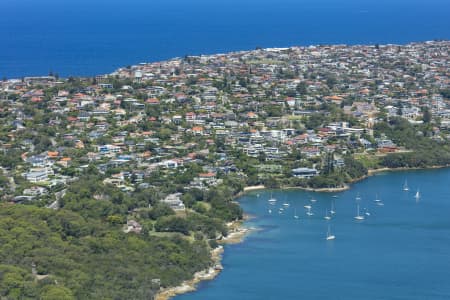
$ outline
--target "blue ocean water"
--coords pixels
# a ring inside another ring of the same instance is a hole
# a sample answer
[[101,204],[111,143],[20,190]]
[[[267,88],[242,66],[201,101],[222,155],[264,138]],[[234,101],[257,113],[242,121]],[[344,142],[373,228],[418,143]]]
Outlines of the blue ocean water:
[[[215,280],[201,283],[197,292],[176,296],[175,300],[206,299],[210,300],[241,299],[398,299],[450,299],[450,178],[450,169],[424,171],[382,173],[354,185],[351,190],[335,194],[298,191],[274,191],[273,196],[279,200],[276,206],[270,206],[267,201],[271,192],[260,192],[260,198],[254,192],[241,198],[240,202],[246,213],[255,217],[245,225],[259,229],[248,236],[242,244],[226,245],[223,261],[224,269]],[[355,221],[357,195],[361,196],[360,205],[364,221]],[[330,221],[323,219],[326,209],[330,209],[334,200],[336,213]],[[329,224],[336,239],[329,241],[325,239]],[[304,207],[308,204],[312,205],[313,216],[306,216]],[[285,201],[291,204],[281,215],[277,211]],[[402,186],[406,179],[410,188],[409,192],[402,191]],[[385,206],[379,206],[373,201],[378,195]],[[417,200],[413,197],[418,189],[422,197]],[[311,196],[318,200],[314,203],[310,203]],[[295,210],[300,218],[294,219]],[[272,208],[272,215],[267,211]],[[364,214],[369,211],[370,217]]]
[[298,45],[343,43],[349,44],[400,43],[450,38],[450,1],[446,0],[228,0],[219,1],[203,0],[63,0],[0,0],[0,77],[5,76],[9,78],[33,75],[47,75],[51,70],[63,76],[76,75],[92,75],[110,73],[118,67],[150,61],[156,61],[189,54],[203,54],[253,49],[257,47],[278,47]]

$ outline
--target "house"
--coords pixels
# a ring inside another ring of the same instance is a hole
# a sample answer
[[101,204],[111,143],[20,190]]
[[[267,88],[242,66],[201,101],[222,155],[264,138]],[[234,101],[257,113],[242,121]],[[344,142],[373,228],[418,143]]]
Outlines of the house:
[[333,166],[339,168],[344,167],[345,165],[344,159],[340,158],[337,158],[333,160]]
[[196,135],[200,135],[198,136],[204,135],[204,128],[201,126],[194,126],[192,129],[193,134]]
[[35,199],[35,196],[20,195],[22,196],[17,196],[12,199],[14,201],[12,202],[18,203],[22,203],[31,201]]
[[127,220],[126,230],[125,228],[124,232],[126,233],[130,232],[139,233],[142,231],[142,227],[137,221],[133,220]]
[[161,202],[166,204],[170,206],[173,210],[178,211],[183,211],[185,210],[185,206],[181,199],[180,198],[182,194],[180,193],[175,193],[173,194],[167,195],[165,199],[161,200]]
[[414,107],[406,108],[408,107],[403,107],[401,111],[402,111],[402,117],[404,118],[411,119],[415,119],[422,116],[422,114],[419,108],[418,107]]
[[248,119],[257,119],[258,117],[258,115],[256,113],[252,112],[248,112],[247,115],[246,115]]
[[212,185],[214,185],[216,182],[216,174],[212,172],[207,172],[209,173],[202,173],[198,175],[197,179],[201,182],[205,184]]
[[179,124],[182,122],[182,116],[180,115],[175,115],[172,117],[172,121],[173,123],[178,125]]
[[28,188],[23,190],[23,194],[27,196],[38,196],[43,195],[48,193],[48,191],[46,188],[37,186],[32,186],[34,187]]
[[286,97],[286,99],[285,100],[287,105],[292,108],[293,107],[294,107],[296,103],[296,99],[292,97]]
[[392,140],[388,139],[378,139],[377,142],[377,147],[379,148],[392,147],[396,147],[395,143]]
[[318,147],[305,147],[301,149],[301,153],[307,157],[309,158],[313,157],[320,156],[321,151],[320,150]]
[[307,133],[306,133],[299,135],[294,138],[294,141],[299,144],[306,144],[308,141],[308,137],[309,137]]
[[57,163],[57,164],[62,166],[66,168],[69,167],[69,166],[71,162],[71,158],[69,157],[64,157],[60,159]]
[[26,161],[32,165],[34,167],[44,167],[48,165],[48,159],[46,155],[35,155],[26,159]]
[[297,169],[292,169],[292,173],[294,177],[301,178],[311,178],[318,175],[318,171],[314,168],[295,168]]
[[120,148],[120,147],[113,145],[100,145],[102,146],[97,146],[97,150],[102,154],[115,153],[119,153],[121,149]]
[[57,151],[48,151],[47,154],[48,158],[52,159],[56,159],[59,155],[59,152]]
[[113,84],[107,83],[100,83],[97,85],[101,88],[106,89],[113,89]]
[[48,179],[48,173],[45,171],[31,171],[29,172],[24,174],[25,179],[33,183],[41,182],[43,181],[47,181]]
[[166,160],[161,162],[160,165],[165,167],[169,169],[175,169],[182,165],[182,161],[175,159],[171,159],[173,160]]
[[146,101],[147,104],[150,105],[159,105],[160,103],[160,101],[156,98],[148,98]]
[[185,116],[186,122],[194,122],[196,119],[196,114],[193,112],[189,112],[185,114]]
[[360,138],[359,141],[363,146],[364,148],[368,149],[372,147],[372,143],[369,141],[363,138]]

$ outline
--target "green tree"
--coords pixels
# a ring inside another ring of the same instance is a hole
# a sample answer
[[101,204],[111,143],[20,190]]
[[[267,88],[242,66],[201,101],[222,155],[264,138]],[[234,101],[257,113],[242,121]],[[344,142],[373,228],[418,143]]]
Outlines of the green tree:
[[71,290],[61,286],[47,286],[43,291],[41,295],[40,299],[45,300],[68,300],[75,299]]
[[423,111],[423,122],[426,123],[430,123],[432,118],[432,115],[428,107],[425,107]]

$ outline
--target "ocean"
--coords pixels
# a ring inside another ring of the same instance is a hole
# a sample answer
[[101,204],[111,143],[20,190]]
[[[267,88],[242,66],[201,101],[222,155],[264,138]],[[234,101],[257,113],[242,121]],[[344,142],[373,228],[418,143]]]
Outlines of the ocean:
[[130,0],[126,1],[112,0],[1,0],[0,5],[0,78],[19,78],[25,76],[46,75],[50,72],[57,73],[61,76],[91,76],[109,73],[120,67],[144,62],[155,61],[188,55],[220,53],[239,50],[250,50],[259,47],[285,47],[294,45],[403,43],[450,38],[450,1],[446,0],[259,0],[236,0],[218,1],[196,0]]
[[[224,270],[214,280],[201,283],[197,291],[175,297],[175,300],[206,299],[211,300],[240,299],[252,300],[261,299],[393,299],[397,300],[450,299],[450,186],[450,169],[380,173],[353,185],[350,190],[338,193],[313,193],[297,190],[273,191],[273,196],[278,199],[277,205],[269,205],[270,191],[252,192],[238,199],[245,212],[255,217],[244,226],[257,228],[240,244],[225,246],[223,261]],[[335,213],[330,220],[324,220],[326,210],[330,211],[333,204]],[[366,218],[360,222],[353,218],[357,215],[357,203],[360,207],[360,214]],[[304,205],[311,205],[312,216],[307,216]],[[328,226],[335,239],[326,241]],[[402,191],[406,180],[410,190]],[[377,205],[376,199],[381,200],[384,206]],[[418,190],[421,198],[414,198]],[[284,207],[282,203],[290,203],[289,207]],[[285,211],[279,213],[281,206]],[[293,218],[296,213],[300,219]],[[318,201],[311,202],[311,197]]]

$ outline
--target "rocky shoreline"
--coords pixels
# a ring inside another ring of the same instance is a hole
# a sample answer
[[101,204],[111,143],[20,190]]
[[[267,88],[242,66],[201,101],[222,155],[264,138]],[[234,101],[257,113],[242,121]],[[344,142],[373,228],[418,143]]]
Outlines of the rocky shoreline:
[[[223,269],[221,262],[224,249],[222,245],[219,246],[211,250],[211,258],[213,262],[213,266],[209,267],[208,269],[197,272],[194,274],[192,279],[184,281],[178,286],[174,287],[170,287],[160,290],[154,299],[157,300],[168,300],[179,294],[195,291],[198,284],[202,281],[214,279]],[[244,221],[250,218],[247,214],[242,221],[229,222],[227,225],[229,229],[229,234],[218,241],[219,244],[234,244],[242,242],[245,237],[251,230],[242,226]]]
[[[311,188],[307,187],[287,186],[283,186],[276,189],[284,190],[295,189],[308,191],[315,192],[339,192],[347,190],[351,187],[347,184],[341,187],[329,188]],[[242,193],[241,193],[237,196],[241,196],[246,193],[249,192],[257,190],[261,190],[266,189],[266,187],[262,185],[257,185],[259,186],[253,186],[245,187]]]

